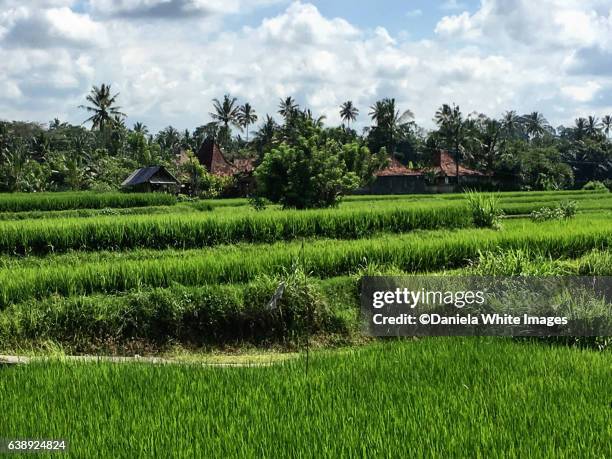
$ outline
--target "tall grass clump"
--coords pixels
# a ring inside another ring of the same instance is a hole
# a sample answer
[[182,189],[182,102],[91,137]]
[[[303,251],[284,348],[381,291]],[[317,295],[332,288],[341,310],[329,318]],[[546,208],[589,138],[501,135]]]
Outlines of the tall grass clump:
[[132,193],[110,192],[106,193],[86,192],[49,192],[45,193],[26,193],[0,194],[0,212],[52,211],[80,209],[93,209],[116,208],[173,205],[176,201],[176,197],[166,193]]
[[503,212],[500,207],[500,201],[498,197],[493,194],[474,191],[466,191],[466,197],[468,205],[471,212],[472,218],[475,226],[481,228],[487,228],[500,229],[500,220],[503,214]]

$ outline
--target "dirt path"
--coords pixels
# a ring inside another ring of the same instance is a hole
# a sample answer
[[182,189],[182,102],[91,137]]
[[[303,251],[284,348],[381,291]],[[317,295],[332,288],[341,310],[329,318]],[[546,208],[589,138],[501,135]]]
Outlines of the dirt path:
[[177,358],[137,356],[130,357],[120,356],[95,356],[91,355],[75,356],[37,356],[33,357],[27,356],[5,355],[0,355],[0,365],[12,365],[29,364],[35,362],[47,361],[62,362],[88,362],[135,363],[185,365],[198,365],[216,367],[265,367],[274,365],[296,357],[298,354],[288,354],[284,355],[270,354],[268,359],[263,355],[250,356],[246,355],[242,356],[216,356],[209,358],[202,356],[198,356],[186,358],[182,357]]

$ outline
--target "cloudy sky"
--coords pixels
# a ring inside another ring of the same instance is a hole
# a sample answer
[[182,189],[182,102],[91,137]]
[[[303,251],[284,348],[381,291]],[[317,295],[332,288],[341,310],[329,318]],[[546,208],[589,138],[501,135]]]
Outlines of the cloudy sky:
[[612,0],[448,0],[437,2],[422,0],[311,0],[0,0],[0,118],[47,122],[55,117],[77,124],[87,118],[79,107],[92,84],[111,83],[130,124],[140,120],[156,131],[168,125],[191,129],[210,120],[211,99],[228,93],[254,105],[259,114],[275,113],[279,98],[290,95],[332,123],[338,122],[338,105],[349,98],[361,109],[360,124],[367,123],[367,107],[382,97],[396,97],[400,108],[413,110],[418,122],[428,127],[437,106],[456,101],[465,113],[477,110],[496,117],[509,108],[523,112],[542,111],[553,125],[570,122],[575,116],[612,114]]

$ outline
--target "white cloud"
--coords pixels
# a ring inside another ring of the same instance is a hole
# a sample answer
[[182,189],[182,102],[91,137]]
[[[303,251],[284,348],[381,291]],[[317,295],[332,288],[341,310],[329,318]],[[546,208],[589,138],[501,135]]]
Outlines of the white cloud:
[[58,46],[70,46],[83,47],[104,45],[106,41],[106,31],[102,25],[94,21],[86,14],[75,13],[68,7],[41,9],[22,6],[4,11],[0,15],[0,25],[2,32],[2,39],[13,47],[25,47],[44,48]]
[[[229,92],[243,101],[250,100],[260,115],[276,113],[279,98],[291,95],[318,114],[326,114],[328,123],[339,122],[338,105],[349,98],[361,109],[360,123],[368,123],[368,107],[381,97],[395,97],[399,108],[414,110],[418,122],[431,127],[433,114],[441,103],[457,102],[466,114],[476,109],[495,116],[510,108],[523,112],[542,110],[553,124],[565,122],[579,110],[597,110],[602,95],[612,92],[612,66],[600,64],[602,56],[611,56],[612,16],[609,0],[543,0],[537,9],[527,0],[484,0],[477,12],[449,15],[439,20],[433,39],[417,40],[395,36],[380,24],[363,30],[341,18],[324,17],[313,4],[295,2],[252,27],[228,28],[223,16],[277,0],[165,1],[182,7],[201,8],[186,21],[145,21],[135,17],[160,4],[162,0],[92,0],[91,8],[80,13],[56,2],[38,9],[17,5],[0,14],[0,111],[6,117],[45,121],[57,116],[80,123],[86,116],[77,109],[92,84],[111,82],[130,121],[145,121],[153,130],[172,124],[179,128],[192,128],[208,121],[212,98]],[[103,15],[96,9],[106,4],[116,8]],[[577,74],[588,69],[588,74],[583,81]],[[25,24],[36,25],[27,35]]]
[[597,92],[601,89],[601,85],[594,81],[589,81],[584,84],[574,85],[567,85],[560,88],[563,95],[577,102],[588,102],[592,100]]
[[204,16],[218,14],[234,14],[249,11],[255,8],[285,2],[285,0],[89,0],[90,7],[96,13],[101,15],[131,18],[150,18],[171,19]]
[[446,0],[440,5],[440,9],[445,10],[460,10],[466,8],[466,4],[457,0]]
[[420,9],[411,9],[413,10],[409,10],[406,14],[407,17],[412,18],[419,17],[423,15],[423,11]]

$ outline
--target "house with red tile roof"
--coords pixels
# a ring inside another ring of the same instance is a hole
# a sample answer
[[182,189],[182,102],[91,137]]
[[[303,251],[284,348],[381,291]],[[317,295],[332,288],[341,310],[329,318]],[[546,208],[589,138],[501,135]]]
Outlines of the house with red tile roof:
[[375,179],[371,185],[359,191],[363,193],[380,194],[434,193],[455,191],[457,184],[457,175],[459,175],[459,185],[476,185],[490,183],[491,175],[459,165],[448,151],[441,150],[436,153],[431,167],[419,168],[409,168],[402,164],[395,158],[391,159],[388,166],[375,173]]

